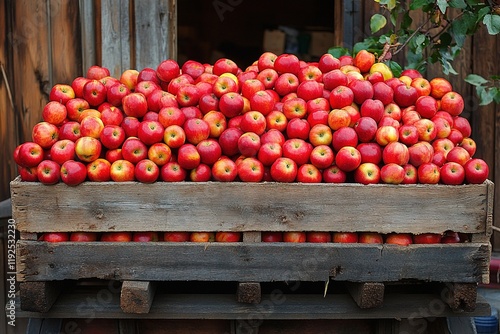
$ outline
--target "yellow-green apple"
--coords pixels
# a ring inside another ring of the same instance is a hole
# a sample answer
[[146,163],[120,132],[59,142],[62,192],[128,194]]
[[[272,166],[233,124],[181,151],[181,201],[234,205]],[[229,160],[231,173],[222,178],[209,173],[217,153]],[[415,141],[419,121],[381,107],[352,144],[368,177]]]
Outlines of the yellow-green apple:
[[441,117],[435,117],[431,119],[434,124],[436,129],[436,139],[445,138],[447,138],[451,132],[451,127],[447,120],[445,118]]
[[362,73],[364,73],[369,72],[371,67],[375,64],[375,55],[372,53],[366,50],[361,50],[355,55],[354,60],[354,66],[358,67]]
[[110,76],[110,72],[108,68],[101,66],[96,65],[92,65],[87,69],[86,76],[88,79],[95,80],[99,80],[105,77]]
[[468,151],[464,148],[460,146],[455,146],[447,153],[446,157],[447,161],[451,162],[455,162],[463,166],[471,159],[471,157]]
[[222,154],[230,157],[235,155],[239,153],[238,143],[240,136],[244,133],[241,129],[234,127],[229,127],[220,135],[218,140],[222,150]]
[[360,164],[354,171],[353,175],[354,179],[354,182],[364,184],[364,185],[371,184],[376,184],[380,182],[381,176],[381,172],[380,167],[376,164],[370,162],[366,162]]
[[286,117],[283,112],[276,110],[274,110],[265,116],[266,118],[266,128],[269,129],[275,129],[281,131],[285,131],[288,121]]
[[123,143],[126,137],[125,132],[123,128],[117,125],[106,125],[103,129],[100,136],[100,140],[103,146],[110,150],[120,148]]
[[138,71],[134,69],[125,69],[121,74],[119,80],[122,83],[131,91],[135,89],[137,82],[139,71]]
[[[323,97],[323,84],[317,81],[313,80],[307,80],[299,83],[296,93],[298,98],[301,98],[306,101],[314,100],[314,99]],[[300,77],[299,80],[300,82]]]
[[417,172],[417,168],[414,166],[410,164],[405,164],[407,165],[403,166],[405,173],[404,180],[403,178],[402,184],[416,184],[418,180]]
[[274,84],[274,90],[279,96],[283,97],[291,93],[295,93],[296,92],[299,85],[299,80],[295,74],[289,73],[284,73],[279,75]]
[[210,128],[209,124],[205,120],[197,118],[191,118],[186,120],[182,128],[183,128],[186,137],[186,141],[194,145],[198,144],[201,141],[208,138],[210,135]]
[[97,182],[108,182],[111,178],[110,174],[111,168],[111,163],[107,160],[102,158],[98,158],[90,163],[86,166],[86,170],[87,176],[90,181]]
[[293,232],[289,231],[287,232],[283,232],[283,242],[299,243],[303,243],[306,242],[306,232]]
[[466,139],[465,137],[459,145],[468,151],[469,155],[472,157],[473,157],[476,151],[477,147],[476,142],[471,138],[467,137]]
[[122,105],[123,111],[127,117],[128,116],[139,118],[143,117],[148,111],[148,106],[146,97],[142,93],[134,92],[129,94],[122,99]]
[[408,146],[415,144],[419,141],[419,138],[417,129],[414,125],[404,124],[398,129],[399,135],[399,141],[404,144]]
[[412,125],[417,121],[421,119],[420,115],[416,110],[414,106],[410,106],[410,107],[403,109],[402,112],[401,119],[403,124]]
[[463,117],[459,116],[455,116],[453,119],[453,128],[457,129],[461,132],[464,137],[465,138],[470,137],[472,132],[471,127],[469,120]]
[[113,105],[113,106],[117,106],[117,107],[122,105],[122,99],[131,92],[129,88],[124,84],[123,84],[119,82],[111,86],[107,89],[107,101]]
[[300,69],[300,61],[298,57],[292,54],[285,53],[283,54],[278,55],[274,62],[274,68],[279,74],[286,73],[291,73],[296,75],[299,73]]
[[401,121],[402,117],[402,112],[400,107],[396,104],[391,102],[392,103],[387,104],[384,109],[384,116],[389,116],[394,119],[398,121]]
[[403,246],[409,246],[407,245],[413,244],[413,238],[411,234],[409,233],[391,233],[387,235],[385,239],[385,243],[389,244],[393,244]]
[[335,160],[335,155],[333,151],[329,145],[322,144],[322,145],[315,146],[311,152],[310,157],[310,162],[317,168],[322,170],[332,166]]
[[434,154],[434,149],[430,143],[424,141],[420,141],[415,144],[408,147],[410,158],[409,163],[418,168],[420,165],[431,162]]
[[184,169],[189,170],[196,168],[201,162],[201,157],[195,145],[187,143],[179,147],[177,153],[177,161],[180,166]]
[[379,145],[384,146],[392,142],[395,142],[399,140],[399,134],[398,130],[394,126],[386,125],[387,126],[382,126],[377,129],[375,136],[375,140]]
[[426,141],[430,143],[431,142],[436,138],[437,134],[437,130],[435,125],[434,122],[429,119],[423,118],[412,124],[417,128],[417,132],[419,137],[419,141]]
[[61,165],[60,170],[60,177],[62,181],[66,184],[70,186],[75,186],[85,181],[87,177],[87,167],[81,162],[73,160],[67,160]]
[[61,165],[65,162],[69,160],[73,160],[75,157],[75,143],[68,139],[64,139],[56,142],[50,149],[50,153],[51,159],[55,161]]
[[423,118],[432,119],[432,117],[434,117],[438,110],[438,103],[434,97],[430,96],[420,96],[415,102],[415,106],[416,110]]
[[[315,124],[309,131],[308,137],[309,141],[313,146],[326,145],[330,145],[332,141],[333,136],[331,128],[327,125],[321,124]],[[296,120],[291,120],[289,124]],[[299,121],[306,121],[304,120],[296,119]],[[287,137],[291,138],[290,136]],[[288,135],[288,130],[287,133]]]
[[353,127],[357,135],[359,142],[366,143],[371,142],[375,137],[378,127],[377,122],[373,118],[365,116],[361,116],[358,120]]
[[191,233],[189,232],[164,232],[163,237],[163,241],[168,242],[186,242],[190,241],[190,237]]
[[215,241],[215,233],[211,232],[192,232],[191,234],[190,232],[190,237],[189,241],[194,242],[211,242]]
[[430,95],[435,98],[437,99],[441,99],[445,94],[452,91],[452,86],[451,84],[448,80],[443,78],[437,77],[429,81],[431,88]]
[[132,237],[132,241],[135,242],[155,242],[159,240],[158,232],[134,232]]
[[157,66],[156,71],[156,75],[158,79],[164,82],[169,82],[180,75],[180,69],[179,65],[175,60],[171,59],[166,59],[168,60],[164,60]]
[[158,114],[158,120],[162,125],[165,129],[166,128],[171,125],[174,125],[183,126],[184,122],[185,122],[186,118],[184,114],[180,109],[176,107],[171,106],[169,107],[165,107],[161,108]]
[[172,152],[170,148],[167,144],[163,143],[155,143],[148,148],[148,159],[152,161],[157,165],[161,167],[171,160],[172,154]]
[[441,166],[440,171],[440,178],[441,183],[449,185],[459,185],[463,183],[465,179],[465,170],[463,166],[455,162],[446,162]]
[[66,120],[68,112],[64,104],[56,101],[49,101],[44,107],[42,111],[42,117],[43,121],[59,126]]
[[383,148],[382,157],[384,164],[394,163],[398,165],[402,166],[406,165],[409,161],[409,156],[410,158],[408,147],[404,144],[398,141],[392,142],[388,144]]
[[105,159],[112,163],[117,160],[122,160],[123,158],[121,151],[122,152],[121,148],[117,148],[119,149],[107,150],[106,149],[105,158]]
[[263,231],[261,234],[261,241],[264,242],[283,242],[283,233],[281,232],[271,232]]
[[279,143],[273,142],[267,142],[263,144],[262,144],[258,151],[257,158],[260,162],[261,161],[264,166],[271,166],[274,162],[275,161],[282,156],[282,147]]
[[382,166],[380,170],[380,178],[383,183],[390,184],[399,184],[403,182],[405,175],[404,167],[395,163],[387,163]]
[[339,59],[328,53],[324,53],[320,58],[318,62],[318,68],[324,73],[340,68],[340,63]]
[[483,159],[477,158],[472,158],[464,165],[465,175],[465,179],[467,183],[474,184],[480,184],[484,182],[488,178],[489,174],[489,168],[487,164]]
[[131,232],[106,232],[101,235],[100,240],[102,242],[130,242],[132,241],[133,233]]
[[88,102],[90,106],[94,106],[94,107],[98,106],[104,102],[105,102],[107,95],[107,90],[105,86],[98,80],[91,80],[83,86],[83,98]]
[[82,136],[85,137],[92,137],[98,139],[100,138],[101,133],[104,128],[104,124],[100,118],[95,116],[85,116],[80,122],[80,131]]
[[148,153],[148,149],[146,145],[142,141],[135,137],[130,137],[125,140],[122,145],[122,153],[123,159],[129,161],[135,165],[137,163],[142,160],[147,158]]
[[252,157],[245,157],[241,162],[237,164],[237,170],[239,179],[244,182],[259,182],[263,179],[264,173],[264,166],[262,162],[256,158]]
[[290,183],[295,181],[297,174],[298,169],[297,164],[294,160],[286,157],[281,157],[277,159],[271,166],[270,173],[273,180],[277,182],[285,182]]
[[85,162],[91,162],[95,160],[100,156],[102,148],[102,144],[98,139],[91,137],[80,137],[75,143],[75,151],[76,155],[80,161]]
[[69,241],[69,236],[71,235],[67,232],[47,232],[49,233],[45,233],[41,236],[40,241],[51,242],[64,242]]
[[404,108],[415,104],[416,101],[419,96],[416,88],[411,86],[403,85],[399,85],[394,88],[394,102],[401,107]]
[[36,124],[32,129],[32,141],[38,144],[44,149],[49,149],[53,144],[59,140],[59,130],[57,126],[53,124],[43,121]]
[[368,143],[361,143],[356,146],[361,155],[361,163],[369,162],[379,165],[382,160],[382,151],[383,151],[382,147],[378,144],[374,142],[370,142]]
[[418,180],[419,183],[428,184],[435,184],[439,183],[440,179],[440,168],[436,165],[434,163],[428,162],[430,163],[424,163],[419,166],[417,170]]
[[311,128],[309,124],[306,119],[298,118],[294,118],[290,119],[287,125],[286,131],[286,135],[288,139],[297,138],[304,139],[302,140],[307,140],[309,137],[310,132]]
[[322,177],[323,181],[327,183],[342,183],[346,182],[347,176],[345,172],[339,169],[337,165],[333,165],[323,170]]
[[353,171],[359,167],[361,163],[361,155],[359,151],[355,147],[351,146],[345,146],[338,150],[335,159],[335,163],[339,168],[345,172],[349,172]]
[[264,85],[265,89],[273,89],[278,78],[279,78],[279,74],[272,68],[268,68],[261,70],[257,75],[257,80],[261,81]]
[[158,143],[162,141],[164,136],[164,128],[159,121],[142,121],[139,126],[137,135],[140,141],[141,140],[145,145],[149,146],[153,144]]
[[174,161],[170,161],[161,167],[160,172],[160,177],[162,181],[169,182],[178,182],[185,181],[187,176],[187,171],[183,168],[176,162]]
[[139,119],[135,117],[128,116],[126,117],[125,117],[120,125],[124,130],[127,138],[132,137],[137,137],[137,134],[140,123]]
[[212,174],[213,178],[217,181],[224,182],[231,182],[235,180],[238,174],[236,163],[228,157],[222,156],[219,160],[214,163],[212,167]]
[[148,159],[143,159],[136,164],[134,169],[135,179],[140,182],[145,183],[151,183],[155,182],[158,178],[160,173],[160,168],[152,161]]
[[17,164],[23,167],[28,167],[26,168],[35,167],[44,159],[44,151],[42,147],[38,144],[34,142],[24,142],[17,147],[19,148],[15,150],[14,159]]
[[183,74],[187,74],[193,78],[193,79],[197,79],[201,74],[205,73],[205,68],[202,63],[199,62],[194,60],[188,60],[181,66],[181,71]]
[[358,143],[358,137],[356,132],[353,128],[349,127],[342,127],[332,133],[332,146],[334,150],[338,152],[341,148],[345,146],[349,146],[356,147]]
[[209,138],[202,141],[195,146],[200,156],[201,163],[211,166],[222,156],[222,150],[220,145],[218,141],[212,138]]
[[291,159],[299,166],[308,162],[309,162],[309,158],[313,148],[311,144],[302,139],[298,138],[293,138],[286,140],[282,147],[283,151],[283,156]]
[[419,96],[429,96],[431,92],[431,87],[430,82],[426,79],[422,77],[417,77],[412,79],[412,81],[410,85],[416,89]]
[[92,242],[97,241],[99,235],[95,232],[72,232],[69,237],[69,241],[74,242]]
[[65,106],[66,108],[67,114],[67,118],[70,120],[74,121],[78,121],[80,118],[81,113],[85,110],[90,108],[90,106],[88,102],[82,98],[75,98],[68,101],[67,102]]
[[113,106],[109,107],[105,107],[101,113],[101,119],[104,125],[119,125],[123,122],[124,116],[123,112],[118,108]]
[[315,166],[313,164],[307,163],[306,164],[300,165],[298,168],[297,172],[296,181],[302,183],[320,183],[322,180],[322,174],[320,170]]
[[360,232],[359,235],[358,241],[359,243],[374,244],[383,244],[383,235],[377,232]]
[[133,163],[127,160],[117,160],[111,164],[110,169],[110,177],[112,181],[117,182],[121,182],[134,181],[135,177],[135,167]]
[[242,233],[240,232],[216,232],[215,237],[215,241],[218,242],[240,242],[242,238]]
[[83,98],[83,88],[86,83],[90,81],[91,80],[85,77],[79,76],[72,80],[71,86],[75,94],[75,98]]
[[340,109],[346,106],[348,106],[352,104],[354,100],[354,93],[349,87],[342,85],[332,88],[329,98],[330,105],[332,109]]
[[238,147],[239,153],[245,156],[246,157],[251,157],[256,156],[261,146],[260,136],[253,132],[245,132],[239,137],[238,142]]
[[352,91],[354,95],[353,99],[356,104],[361,105],[367,99],[372,99],[374,93],[373,86],[369,81],[365,80],[353,80],[348,83],[348,86]]
[[251,132],[255,133],[260,136],[265,132],[266,128],[266,119],[264,115],[258,111],[251,111],[244,113],[240,123],[240,127],[243,132]]
[[332,242],[337,243],[358,243],[359,239],[359,236],[357,232],[336,232],[332,233]]
[[212,176],[211,173],[211,168],[208,164],[200,163],[196,168],[191,170],[189,173],[189,179],[193,182],[206,182],[210,181]]
[[43,160],[38,164],[37,169],[37,177],[40,182],[47,185],[59,183],[60,179],[60,166],[57,162],[50,160]]
[[411,77],[407,76],[400,75],[399,80],[403,82],[407,87],[411,87],[411,83],[413,79]]
[[306,242],[315,243],[326,243],[331,242],[332,238],[331,237],[331,233],[329,232],[317,232],[313,231],[311,232],[306,232]]
[[241,95],[247,98],[248,99],[250,99],[252,95],[256,93],[257,91],[261,91],[266,89],[265,85],[259,80],[256,78],[254,79],[250,79],[245,81],[241,83]]

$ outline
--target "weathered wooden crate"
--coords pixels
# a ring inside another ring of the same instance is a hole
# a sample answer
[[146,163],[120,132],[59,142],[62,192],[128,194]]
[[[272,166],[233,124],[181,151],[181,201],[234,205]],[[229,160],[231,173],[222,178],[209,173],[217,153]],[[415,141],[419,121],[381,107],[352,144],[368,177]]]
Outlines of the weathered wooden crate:
[[[13,215],[21,236],[17,246],[18,279],[21,283],[21,308],[30,311],[48,311],[60,290],[58,282],[93,278],[122,281],[121,298],[131,302],[121,307],[127,312],[148,313],[153,302],[155,282],[174,281],[238,281],[238,296],[243,302],[258,303],[261,299],[260,283],[300,281],[319,282],[339,281],[346,282],[352,296],[363,309],[378,306],[383,303],[384,285],[390,282],[416,281],[421,282],[446,282],[454,285],[450,290],[457,295],[451,302],[451,309],[472,311],[476,304],[476,283],[488,283],[493,199],[493,183],[489,181],[479,185],[446,186],[442,185],[362,185],[358,184],[206,183],[84,183],[75,188],[60,184],[52,186],[21,182],[17,179],[11,182]],[[467,243],[399,246],[395,245],[343,244],[330,243],[320,244],[260,243],[261,231],[326,231],[398,233],[441,233],[448,230],[469,234],[471,241]],[[49,243],[37,241],[39,233],[55,231],[162,231],[243,231],[243,241],[238,243],[171,243],[163,242],[141,243]]]

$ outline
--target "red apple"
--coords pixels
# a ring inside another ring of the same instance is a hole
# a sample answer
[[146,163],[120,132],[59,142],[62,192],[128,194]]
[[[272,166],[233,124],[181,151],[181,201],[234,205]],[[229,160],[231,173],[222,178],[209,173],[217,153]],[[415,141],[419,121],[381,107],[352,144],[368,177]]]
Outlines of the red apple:
[[385,125],[387,126],[382,126],[378,128],[375,137],[376,142],[381,146],[385,146],[391,142],[395,142],[399,140],[399,131],[393,126]]
[[394,100],[396,104],[403,108],[413,105],[414,105],[418,97],[418,93],[415,87],[404,85],[398,85],[398,86],[394,88]]
[[105,67],[100,66],[96,65],[92,65],[87,69],[86,76],[89,79],[95,80],[99,80],[110,75],[110,70]]
[[403,178],[402,184],[416,184],[418,180],[418,177],[417,168],[411,164],[406,164],[408,165],[403,166],[405,173],[404,180]]
[[264,242],[283,242],[283,233],[281,232],[267,232],[263,231],[261,234],[261,241]]
[[283,232],[283,242],[299,243],[303,243],[306,242],[306,232],[294,232],[288,231],[290,232]]
[[97,241],[98,235],[97,233],[93,232],[72,232],[69,237],[69,241],[74,242],[92,242]]
[[333,165],[328,168],[323,170],[322,178],[324,182],[329,183],[342,183],[346,182],[347,176],[345,172],[340,169],[335,165]]
[[468,151],[464,148],[460,146],[456,146],[451,149],[446,155],[446,157],[447,161],[451,162],[455,162],[463,166],[471,159],[471,157]]
[[111,170],[111,164],[107,159],[98,158],[90,163],[86,166],[86,170],[87,176],[90,181],[97,182],[108,182],[111,178],[110,174]]
[[256,133],[252,132],[245,132],[239,137],[238,142],[238,149],[240,153],[241,154],[246,157],[251,157],[256,156],[261,146],[261,143],[260,138]]
[[374,93],[373,86],[369,81],[365,80],[354,80],[350,82],[349,81],[348,87],[353,91],[354,97],[354,102],[359,105],[363,105],[361,104],[367,99],[372,99]]
[[84,99],[88,102],[90,106],[98,106],[106,100],[107,96],[107,88],[98,80],[91,80],[84,85],[82,94]]
[[484,182],[488,178],[489,174],[489,169],[487,163],[483,159],[477,158],[473,158],[468,161],[464,166],[465,172],[465,179],[467,183],[474,184],[480,184]]
[[122,145],[122,153],[123,159],[131,162],[131,163],[135,164],[142,160],[147,158],[148,153],[148,149],[146,145],[142,141],[134,137],[132,137],[125,140]]
[[370,142],[368,143],[361,143],[356,146],[361,155],[361,163],[362,163],[368,162],[379,165],[382,160],[382,154],[383,150],[381,146],[378,144],[374,142]]
[[91,137],[80,137],[75,143],[75,152],[78,159],[84,162],[91,162],[95,160],[100,156],[102,148],[102,144],[98,139]]
[[143,117],[147,113],[148,109],[147,99],[144,95],[140,93],[135,92],[129,94],[123,98],[122,103],[123,110],[126,116],[129,116],[139,118]]
[[299,73],[300,69],[300,62],[297,56],[296,56],[292,54],[283,53],[285,54],[278,55],[274,62],[274,68],[279,74],[284,73],[291,73],[296,75]]
[[468,151],[469,155],[472,157],[473,157],[476,151],[477,146],[475,142],[472,138],[464,138],[460,144],[459,145]]
[[82,136],[85,137],[92,137],[98,139],[99,139],[102,131],[104,127],[104,124],[100,118],[96,116],[85,116],[80,122],[80,131]]
[[135,177],[135,170],[134,172],[135,167],[133,163],[129,161],[125,160],[117,160],[111,164],[110,171],[110,177],[112,181],[117,182],[121,182],[134,181]]
[[129,232],[106,232],[101,235],[100,241],[103,242],[130,242],[132,241],[133,233]]
[[432,146],[428,143],[422,141],[408,147],[410,158],[409,163],[418,168],[420,165],[431,162],[434,154],[434,150]]
[[376,164],[369,162],[364,162],[359,165],[354,171],[354,181],[357,183],[366,184],[364,185],[371,184],[376,184],[380,182],[381,178],[381,172],[380,167]]
[[283,73],[279,75],[274,84],[274,90],[279,96],[283,97],[287,95],[288,94],[296,92],[299,85],[299,80],[295,74],[289,73]]
[[259,182],[263,179],[264,173],[264,166],[262,162],[256,158],[250,157],[246,157],[237,165],[237,169],[238,175],[241,181],[246,182]]
[[38,166],[39,162],[40,164],[44,158],[44,153],[43,149],[39,144],[32,142],[26,142],[18,146],[17,155],[14,156],[14,159],[17,164],[23,167],[29,168]]
[[58,183],[60,180],[60,165],[54,161],[50,160],[43,160],[38,164],[37,169],[37,178],[41,183],[49,185]]
[[402,166],[395,163],[389,163],[384,165],[383,165],[380,170],[380,178],[382,182],[389,184],[399,184],[403,182],[405,176],[405,172],[403,167]]
[[298,167],[296,179],[297,182],[306,183],[320,183],[322,180],[322,174],[320,170],[315,166],[312,164],[307,163],[302,165]]
[[148,159],[143,159],[136,164],[134,171],[135,179],[140,182],[145,183],[152,183],[156,181],[159,177],[160,171],[159,167],[152,161]]
[[235,180],[238,174],[237,167],[234,161],[226,157],[222,157],[212,165],[212,173],[213,177],[216,181],[225,182],[231,182]]
[[54,143],[58,141],[59,137],[59,130],[57,126],[53,124],[46,122],[38,122],[32,129],[32,141],[38,144],[44,149],[49,149]]
[[272,164],[270,172],[273,180],[277,182],[287,182],[289,183],[294,181],[297,175],[298,168],[296,162],[290,158],[284,157],[280,157]]
[[361,155],[359,151],[355,147],[351,146],[343,146],[337,153],[335,159],[335,164],[342,170],[346,172],[350,172],[355,170],[361,163]]
[[338,152],[342,147],[349,146],[356,147],[358,143],[358,137],[356,132],[353,128],[349,127],[342,127],[332,133],[332,146],[334,151]]
[[440,178],[441,183],[449,185],[459,185],[463,183],[465,179],[465,170],[463,166],[455,162],[445,162],[440,169]]
[[385,243],[389,244],[393,244],[403,246],[409,246],[407,245],[413,244],[413,239],[411,234],[407,233],[391,233],[386,236]]
[[384,164],[394,163],[398,165],[402,166],[406,165],[409,161],[410,156],[408,148],[406,145],[400,142],[392,142],[387,145],[383,148],[382,156]]
[[359,239],[359,237],[358,233],[354,232],[335,232],[333,233],[332,234],[332,242],[337,243],[358,243]]
[[45,233],[42,235],[40,240],[42,241],[49,242],[64,242],[69,241],[69,233],[67,232],[52,232],[48,233]]
[[375,232],[361,232],[360,234],[359,232],[359,237],[358,242],[360,243],[373,244],[383,244],[383,238],[382,234]]
[[78,161],[70,160],[66,160],[62,165],[60,169],[60,177],[62,181],[66,184],[70,186],[75,186],[83,182],[87,177],[87,170],[86,166],[82,163]]
[[418,180],[420,183],[429,184],[437,184],[440,180],[440,170],[438,166],[433,163],[428,162],[430,163],[425,163],[420,165],[417,170]]
[[441,99],[445,94],[452,91],[452,87],[451,83],[447,80],[443,78],[432,78],[434,79],[430,80],[431,90],[430,95],[435,98],[437,99]]
[[240,242],[242,238],[242,233],[240,232],[216,232],[215,237],[215,241],[218,242]]
[[125,85],[130,91],[134,90],[137,83],[137,79],[138,77],[139,71],[138,71],[134,69],[128,69],[124,71],[123,71],[120,77],[119,81]]
[[[306,101],[314,100],[314,99],[323,97],[323,85],[318,82],[319,81],[311,80],[307,80],[299,83],[296,93],[297,93],[297,97],[301,98]],[[299,80],[300,82],[300,77]]]
[[279,77],[279,74],[272,68],[267,68],[260,71],[257,75],[257,80],[261,81],[264,85],[265,89],[270,89],[274,88],[276,82]]
[[331,242],[332,238],[330,233],[328,232],[306,232],[306,242],[315,243],[326,243]]
[[73,160],[75,156],[75,143],[68,139],[64,139],[58,141],[51,147],[50,152],[51,159],[61,165],[65,162],[69,160]]
[[230,127],[223,131],[218,140],[222,150],[223,155],[229,156],[233,156],[239,153],[238,142],[240,137],[243,133],[242,129],[236,128],[232,128]]
[[161,167],[160,172],[160,176],[162,181],[169,182],[180,182],[186,180],[187,174],[186,170],[180,166],[177,162],[171,161]]
[[190,241],[190,237],[191,233],[189,232],[165,232],[163,235],[163,240],[166,242],[186,242]]
[[433,116],[434,117],[438,110],[438,102],[431,96],[421,96],[416,100],[415,105],[416,110],[423,118],[432,119]]

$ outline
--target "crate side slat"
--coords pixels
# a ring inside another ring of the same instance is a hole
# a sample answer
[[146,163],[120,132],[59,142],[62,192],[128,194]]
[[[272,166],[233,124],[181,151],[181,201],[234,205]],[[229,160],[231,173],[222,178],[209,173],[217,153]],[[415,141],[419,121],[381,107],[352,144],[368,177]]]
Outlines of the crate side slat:
[[411,233],[442,232],[449,230],[466,233],[485,233],[490,215],[488,204],[488,183],[477,185],[446,186],[436,185],[386,185],[334,184],[232,183],[209,182],[205,183],[166,183],[142,184],[134,182],[126,183],[83,183],[76,188],[60,184],[48,186],[42,184],[13,181],[11,185],[13,212],[19,230],[24,232],[79,231],[299,231],[366,231]]
[[342,244],[312,244],[308,243],[288,245],[284,243],[168,243],[164,242],[144,243],[108,243],[104,242],[82,243],[52,243],[20,240],[18,244],[18,280],[23,281],[41,281],[90,278],[121,280],[167,281],[229,281],[252,282],[291,281],[326,281],[330,278],[339,281],[370,282],[399,281],[405,279],[448,282],[480,282],[489,275],[489,245],[468,243],[449,245],[412,245],[407,247],[394,245]]

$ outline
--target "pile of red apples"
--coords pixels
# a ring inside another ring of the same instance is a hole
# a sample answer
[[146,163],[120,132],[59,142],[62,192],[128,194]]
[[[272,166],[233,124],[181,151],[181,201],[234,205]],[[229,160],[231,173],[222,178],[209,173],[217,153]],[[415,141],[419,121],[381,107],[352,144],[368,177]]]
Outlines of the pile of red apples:
[[74,187],[84,181],[103,182],[137,181],[142,183],[187,181],[200,182],[211,181],[333,183],[352,182],[366,184],[438,184],[455,185],[484,182],[488,176],[488,167],[484,160],[474,157],[476,145],[471,136],[471,126],[467,118],[460,116],[464,108],[464,99],[445,78],[426,79],[415,69],[405,69],[400,77],[395,77],[387,65],[376,61],[374,54],[363,50],[353,56],[334,57],[326,53],[316,62],[306,62],[291,54],[263,53],[254,63],[243,70],[232,60],[222,57],[212,65],[190,60],[181,65],[170,59],[162,62],[155,68],[125,70],[119,78],[111,77],[108,69],[100,66],[90,66],[85,76],[75,78],[71,83],[54,85],[42,113],[43,120],[32,128],[32,140],[15,148],[14,157],[22,180],[50,184],[62,182]]

